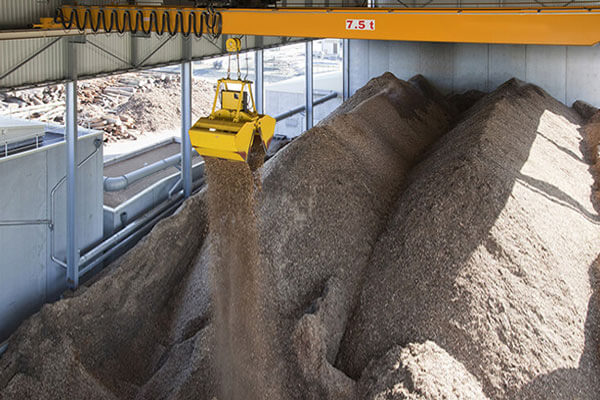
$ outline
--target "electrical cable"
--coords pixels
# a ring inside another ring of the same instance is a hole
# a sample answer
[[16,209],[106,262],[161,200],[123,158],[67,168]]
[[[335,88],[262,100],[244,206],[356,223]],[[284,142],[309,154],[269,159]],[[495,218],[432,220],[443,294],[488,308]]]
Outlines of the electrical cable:
[[[124,10],[120,17],[117,8],[112,8],[109,14],[103,9],[95,10],[95,18],[91,7],[79,7],[73,8],[69,15],[65,16],[62,8],[58,8],[54,19],[55,23],[59,23],[67,30],[74,28],[81,30],[90,29],[95,33],[101,31],[109,34],[114,31],[121,33],[128,31],[134,33],[140,32],[147,34],[154,32],[162,36],[165,32],[172,36],[182,33],[183,37],[188,37],[193,33],[195,37],[201,38],[205,30],[214,38],[218,38],[222,31],[222,14],[211,6],[200,12],[192,10],[187,12],[187,29],[185,29],[185,16],[183,10],[176,10],[173,25],[172,21],[172,11],[166,10],[159,16],[156,9],[145,16],[143,10]],[[79,14],[84,8],[82,18]]]

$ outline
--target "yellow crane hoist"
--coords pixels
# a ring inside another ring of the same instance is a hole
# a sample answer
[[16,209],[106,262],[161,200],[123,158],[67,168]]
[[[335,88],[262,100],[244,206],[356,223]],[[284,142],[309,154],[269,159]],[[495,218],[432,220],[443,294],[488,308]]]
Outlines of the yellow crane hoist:
[[[251,86],[253,82],[241,78],[239,67],[239,52],[241,48],[241,42],[239,38],[229,38],[226,43],[226,47],[229,52],[235,52],[238,59],[238,79],[231,79],[229,70],[226,78],[218,80],[212,111],[209,116],[201,118],[189,129],[191,144],[200,155],[206,157],[212,157],[247,162],[252,143],[256,139],[261,140],[266,152],[274,134],[276,121],[272,117],[257,113]],[[220,100],[221,109],[216,109]],[[250,97],[250,104],[247,102]]]

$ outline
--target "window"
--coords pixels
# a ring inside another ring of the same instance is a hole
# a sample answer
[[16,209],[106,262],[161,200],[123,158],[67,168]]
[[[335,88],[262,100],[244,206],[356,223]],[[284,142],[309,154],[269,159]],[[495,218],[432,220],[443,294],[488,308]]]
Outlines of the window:
[[343,91],[343,48],[341,39],[322,39],[313,42],[313,102],[335,95],[335,97],[313,107],[313,115],[314,125],[331,113],[336,108],[342,103]]
[[[300,43],[264,50],[264,75],[265,97],[265,112],[273,117],[298,107],[305,105],[305,43]],[[288,137],[294,137],[299,135],[304,131],[305,121],[305,111],[287,118],[284,123],[277,123],[275,133]]]

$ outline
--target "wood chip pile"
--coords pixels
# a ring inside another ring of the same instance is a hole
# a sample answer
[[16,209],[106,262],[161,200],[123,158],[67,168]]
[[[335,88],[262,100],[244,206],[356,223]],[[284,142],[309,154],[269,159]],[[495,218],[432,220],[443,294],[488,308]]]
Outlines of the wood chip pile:
[[421,75],[404,82],[387,73],[372,80],[328,117],[285,147],[252,175],[246,164],[215,161],[207,166],[208,187],[186,201],[176,214],[160,222],[139,244],[75,293],[46,306],[22,324],[9,340],[6,353],[0,359],[0,400],[29,399],[310,400],[460,400],[564,399],[597,400],[600,392],[600,269],[600,218],[593,202],[597,191],[598,151],[600,115],[588,122],[535,85],[511,79],[458,116],[457,103],[449,103]]

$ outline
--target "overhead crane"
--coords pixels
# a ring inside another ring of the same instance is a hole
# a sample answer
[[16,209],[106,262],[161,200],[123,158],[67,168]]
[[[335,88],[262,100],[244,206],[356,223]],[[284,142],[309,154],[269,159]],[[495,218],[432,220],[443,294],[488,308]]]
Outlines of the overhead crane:
[[133,6],[62,6],[54,18],[44,18],[36,27],[51,36],[52,31],[58,34],[66,29],[76,29],[92,32],[111,32],[138,31],[201,36],[207,34],[274,36],[379,40],[515,44],[560,45],[594,45],[600,41],[600,6],[581,7],[492,7],[488,4],[483,8],[436,8],[432,7],[420,8],[280,8],[276,7],[260,8],[207,8],[159,6],[155,7]]
[[[291,37],[444,42],[524,44],[547,45],[593,45],[600,41],[600,7],[514,8],[510,7],[460,8],[309,8],[279,8],[275,7],[253,8],[228,8],[117,6],[63,6],[57,10],[56,17],[42,19],[37,28],[48,31],[73,30],[92,32],[138,32],[201,37],[206,34],[216,37],[226,35],[287,36]],[[274,133],[275,121],[272,117],[257,113],[250,87],[252,82],[240,79],[239,72],[237,80],[229,77],[219,80],[211,114],[195,123],[189,131],[192,146],[203,156],[223,158],[238,161],[247,161],[254,140],[260,140],[266,150]],[[240,38],[233,37],[227,40],[227,49],[238,54],[241,49]],[[268,6],[273,2],[269,0],[258,5]],[[252,107],[246,102],[249,95]]]

